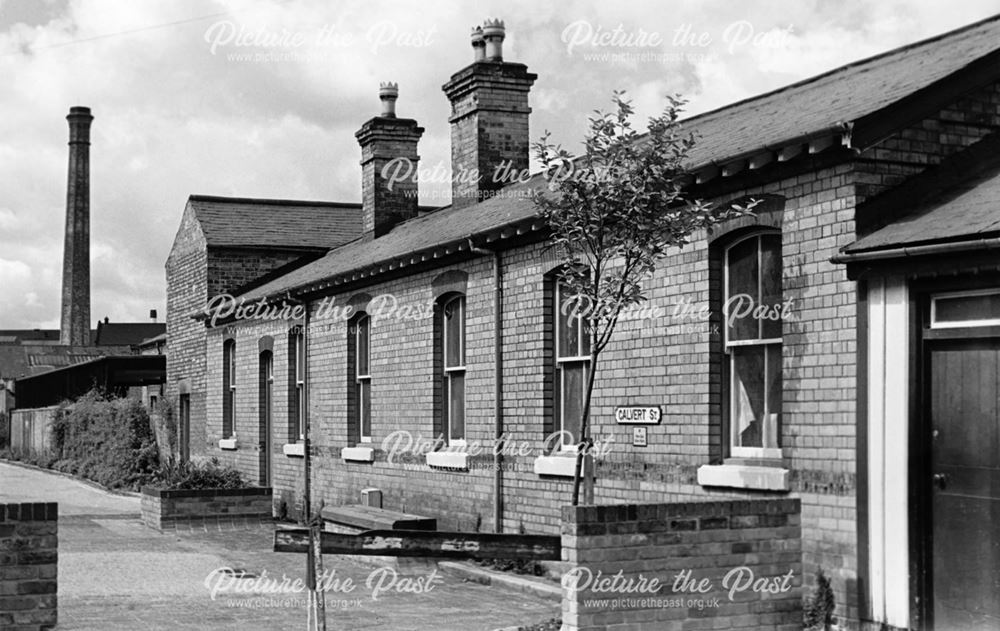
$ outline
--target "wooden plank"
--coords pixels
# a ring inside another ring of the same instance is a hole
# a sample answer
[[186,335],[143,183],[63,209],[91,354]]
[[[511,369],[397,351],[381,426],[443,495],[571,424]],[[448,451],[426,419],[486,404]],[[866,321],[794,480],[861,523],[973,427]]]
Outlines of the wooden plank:
[[[322,553],[327,554],[346,554],[409,557],[431,557],[481,559],[516,559],[561,560],[561,538],[557,536],[399,530],[373,530],[354,535],[322,532]],[[277,529],[274,538],[274,551],[306,553],[309,549],[307,529]]]

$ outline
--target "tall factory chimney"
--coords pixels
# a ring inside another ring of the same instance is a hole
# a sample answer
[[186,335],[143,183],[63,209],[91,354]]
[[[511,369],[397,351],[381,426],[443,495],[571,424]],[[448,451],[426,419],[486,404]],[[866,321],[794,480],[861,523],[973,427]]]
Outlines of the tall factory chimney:
[[90,256],[89,252],[90,222],[90,186],[89,163],[90,129],[93,118],[88,107],[72,107],[67,118],[69,122],[69,157],[63,275],[60,343],[64,345],[85,346],[91,344],[90,313]]

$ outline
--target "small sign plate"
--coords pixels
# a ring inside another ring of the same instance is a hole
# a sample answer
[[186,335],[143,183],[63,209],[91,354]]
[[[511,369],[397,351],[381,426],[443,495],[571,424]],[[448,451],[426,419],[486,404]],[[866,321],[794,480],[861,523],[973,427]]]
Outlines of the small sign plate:
[[633,427],[632,446],[644,447],[648,446],[647,437],[647,427]]
[[640,425],[651,424],[658,424],[661,419],[661,411],[659,406],[631,406],[629,407],[620,407],[616,408],[615,413],[616,420],[618,424],[636,424]]

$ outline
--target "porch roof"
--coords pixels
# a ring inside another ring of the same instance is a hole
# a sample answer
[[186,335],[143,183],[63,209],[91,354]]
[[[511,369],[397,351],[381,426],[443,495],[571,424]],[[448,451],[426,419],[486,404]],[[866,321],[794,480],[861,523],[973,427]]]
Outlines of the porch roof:
[[844,248],[834,261],[840,263],[899,258],[942,253],[991,249],[1000,247],[1000,156],[995,152],[1000,145],[1000,135],[995,134],[928,172],[913,178],[882,198],[875,198],[870,209],[858,208],[861,214],[864,210],[906,212],[904,216],[894,218],[888,223]]

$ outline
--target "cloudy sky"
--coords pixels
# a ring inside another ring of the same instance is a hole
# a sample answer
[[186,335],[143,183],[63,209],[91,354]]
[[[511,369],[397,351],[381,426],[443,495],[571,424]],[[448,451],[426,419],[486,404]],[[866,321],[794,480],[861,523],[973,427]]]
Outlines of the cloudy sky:
[[[448,102],[439,88],[452,73],[472,61],[468,30],[488,16],[506,20],[505,59],[526,63],[539,77],[531,94],[533,138],[545,130],[572,149],[581,138],[589,111],[606,106],[612,89],[628,90],[643,118],[662,108],[664,94],[681,93],[689,100],[688,112],[702,112],[1000,13],[998,0],[763,1],[613,2],[602,0],[544,3],[514,0],[461,3],[430,0],[405,2],[125,0],[0,0],[0,328],[58,327],[66,174],[67,111],[73,105],[91,106],[95,117],[92,142],[92,318],[144,320],[152,307],[164,314],[164,266],[187,196],[194,193],[254,197],[356,201],[360,198],[359,150],[353,134],[366,119],[378,113],[378,81],[400,82],[399,115],[416,118],[426,129],[420,148],[422,166],[447,165],[449,157]],[[424,182],[422,191],[441,191],[446,185]]]

